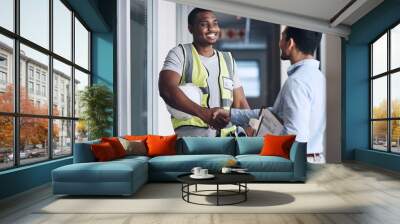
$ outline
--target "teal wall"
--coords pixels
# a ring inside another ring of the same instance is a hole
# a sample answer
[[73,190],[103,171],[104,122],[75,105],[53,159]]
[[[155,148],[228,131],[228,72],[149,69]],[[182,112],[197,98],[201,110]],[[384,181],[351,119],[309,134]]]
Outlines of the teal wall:
[[[400,0],[386,0],[356,23],[351,28],[351,34],[348,40],[342,40],[343,55],[342,80],[343,80],[342,87],[342,115],[343,119],[342,130],[342,160],[356,160],[390,169],[397,169],[399,165],[395,165],[389,161],[396,160],[400,164],[399,156],[393,156],[386,164],[385,162],[387,155],[382,156],[381,153],[369,150],[370,133],[369,114],[369,107],[370,103],[369,94],[369,48],[368,44],[392,25],[400,21]],[[383,160],[377,164],[376,160]],[[360,152],[358,150],[365,150]]]
[[25,191],[30,189],[47,183],[51,181],[51,171],[56,168],[62,166],[67,165],[72,163],[72,157],[57,160],[49,161],[43,163],[26,166],[0,172],[0,180],[1,186],[0,195],[0,199]]
[[[107,85],[111,90],[115,91],[115,69],[116,59],[114,55],[116,50],[115,46],[116,18],[116,0],[89,0],[85,1],[79,0],[66,0],[79,15],[88,26],[92,32],[91,42],[92,46],[91,56],[92,62],[91,66],[93,83],[102,83]],[[62,166],[72,163],[72,157],[65,158],[17,168],[0,172],[0,199],[22,192],[47,183],[51,181],[51,171],[56,168]]]

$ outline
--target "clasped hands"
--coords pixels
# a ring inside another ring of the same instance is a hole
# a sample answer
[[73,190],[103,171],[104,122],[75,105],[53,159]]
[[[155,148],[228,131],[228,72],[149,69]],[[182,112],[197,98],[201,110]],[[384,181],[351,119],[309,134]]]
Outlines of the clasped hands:
[[225,128],[228,124],[230,121],[230,115],[229,111],[222,108],[217,107],[213,108],[206,108],[206,114],[205,119],[202,120],[207,123],[211,128],[219,130]]

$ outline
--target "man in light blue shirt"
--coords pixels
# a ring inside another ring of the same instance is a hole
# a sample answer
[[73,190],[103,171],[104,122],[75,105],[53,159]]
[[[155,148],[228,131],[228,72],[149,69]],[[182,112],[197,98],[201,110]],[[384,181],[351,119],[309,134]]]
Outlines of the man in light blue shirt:
[[[288,69],[288,78],[281,89],[273,106],[269,108],[282,122],[284,127],[281,135],[295,134],[297,142],[307,142],[307,154],[312,155],[322,154],[324,147],[324,135],[326,124],[326,79],[319,69],[319,61],[315,60],[313,55],[321,40],[321,33],[291,27],[287,27],[283,32],[279,45],[281,52],[281,60],[290,60],[291,65]],[[258,118],[260,109],[252,110],[231,109],[230,116],[231,122],[236,125],[247,125],[250,118]]]

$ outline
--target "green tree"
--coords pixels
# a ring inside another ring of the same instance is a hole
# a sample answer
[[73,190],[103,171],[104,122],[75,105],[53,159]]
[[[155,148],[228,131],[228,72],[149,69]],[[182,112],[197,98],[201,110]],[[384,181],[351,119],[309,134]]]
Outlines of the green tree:
[[83,110],[82,113],[82,118],[85,122],[87,126],[89,134],[89,139],[96,139],[102,137],[109,136],[110,134],[108,130],[112,128],[113,102],[113,95],[109,88],[103,85],[99,84],[94,85],[86,88],[80,93],[80,105]]

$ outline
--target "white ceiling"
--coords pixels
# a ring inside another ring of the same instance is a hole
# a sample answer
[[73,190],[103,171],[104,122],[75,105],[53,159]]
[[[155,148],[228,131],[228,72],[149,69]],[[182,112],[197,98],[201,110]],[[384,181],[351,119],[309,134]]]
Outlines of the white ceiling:
[[[336,35],[346,37],[350,34],[350,26],[382,2],[384,0],[246,0],[169,0],[177,3],[210,9],[216,11],[250,18],[273,23],[298,27]],[[333,20],[338,13],[350,3],[352,3],[350,7],[343,11],[337,19]]]
[[305,16],[313,18],[323,19],[328,21],[338,12],[352,0],[253,0],[249,1],[237,0],[219,0],[226,2],[233,2],[241,4],[245,3],[245,4],[266,9],[271,9],[279,11],[282,11],[297,15]]

